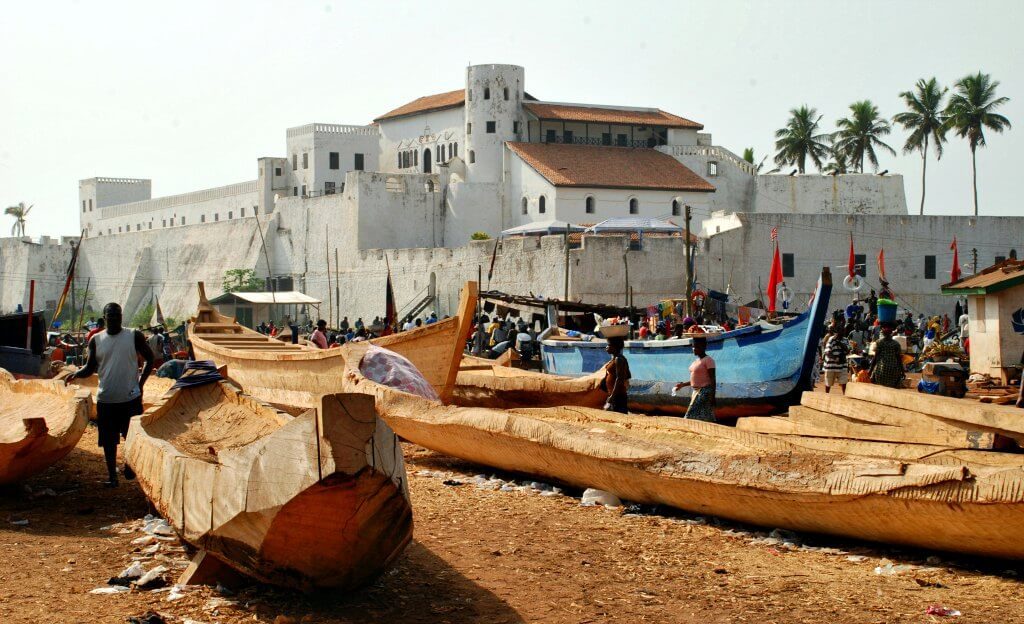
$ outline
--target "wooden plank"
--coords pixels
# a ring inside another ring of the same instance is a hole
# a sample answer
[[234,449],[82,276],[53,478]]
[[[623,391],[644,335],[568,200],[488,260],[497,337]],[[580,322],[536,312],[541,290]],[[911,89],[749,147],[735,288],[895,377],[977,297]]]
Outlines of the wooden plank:
[[445,404],[450,404],[465,347],[465,341],[468,337],[472,326],[473,314],[478,296],[478,282],[468,280],[461,291],[455,335],[452,341],[449,359],[446,363],[447,369],[444,385],[439,393],[441,401]]
[[992,449],[994,435],[977,432],[951,431],[942,431],[934,429],[926,424],[918,426],[903,426],[861,422],[804,406],[795,406],[790,409],[790,419],[803,425],[807,425],[826,432],[825,437],[833,437],[876,441],[930,444],[959,448]]
[[964,400],[890,388],[873,384],[864,384],[852,383],[847,386],[847,396],[871,402],[920,412],[954,421],[982,426],[996,431],[1014,439],[1019,443],[1024,442],[1024,413],[1015,407],[977,403]]
[[[952,445],[959,448],[990,449],[994,447],[996,435],[990,431],[984,431],[975,426],[936,418],[922,413],[859,400],[836,394],[828,394],[817,392],[805,392],[801,399],[801,405],[815,410],[862,423],[872,423],[884,426],[900,427],[926,439],[902,439],[882,438],[886,441],[901,441]],[[927,436],[935,435],[934,441]]]

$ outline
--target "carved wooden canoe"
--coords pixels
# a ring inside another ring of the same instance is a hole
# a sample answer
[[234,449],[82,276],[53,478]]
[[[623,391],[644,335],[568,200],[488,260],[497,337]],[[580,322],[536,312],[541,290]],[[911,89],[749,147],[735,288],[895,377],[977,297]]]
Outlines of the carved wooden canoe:
[[901,445],[874,444],[863,456],[806,447],[782,439],[715,424],[668,417],[624,415],[587,408],[566,407],[506,410],[448,406],[378,384],[362,375],[359,363],[368,346],[352,345],[345,374],[345,389],[375,396],[377,410],[399,436],[436,451],[480,464],[574,485],[603,489],[630,501],[663,504],[689,511],[760,525],[955,552],[1024,559],[1024,543],[1017,539],[1020,526],[1024,526],[1024,456],[984,451],[928,449],[917,454]]
[[[125,449],[127,461],[135,471],[145,494],[185,541],[201,550],[193,567],[225,566],[257,580],[307,591],[324,588],[350,588],[368,581],[395,560],[412,538],[412,515],[401,448],[392,430],[376,416],[372,399],[363,395],[333,394],[323,396],[319,407],[294,418],[244,394],[227,380],[190,388],[174,389],[139,418],[133,419]],[[202,569],[187,572],[209,577]]]
[[0,485],[12,483],[33,475],[62,459],[75,447],[87,427],[92,403],[90,393],[74,386],[65,387],[62,381],[37,379],[16,380],[8,371],[0,369]]
[[521,407],[550,407],[564,405],[582,406],[598,408],[602,407],[608,394],[599,388],[604,374],[600,371],[581,377],[567,377],[520,369],[490,360],[469,356],[463,356],[456,382],[452,402],[457,405],[505,409]]
[[[276,405],[302,407],[317,407],[320,395],[340,392],[346,354],[345,347],[322,350],[307,344],[295,345],[279,341],[242,326],[229,317],[219,314],[206,298],[204,286],[199,283],[200,300],[197,314],[188,325],[187,333],[197,360],[212,360],[219,366],[227,366],[231,376],[252,396]],[[411,360],[446,402],[451,399],[463,349],[470,330],[477,289],[476,282],[469,282],[463,290],[459,308],[468,312],[416,329],[375,339],[374,343],[400,353]]]

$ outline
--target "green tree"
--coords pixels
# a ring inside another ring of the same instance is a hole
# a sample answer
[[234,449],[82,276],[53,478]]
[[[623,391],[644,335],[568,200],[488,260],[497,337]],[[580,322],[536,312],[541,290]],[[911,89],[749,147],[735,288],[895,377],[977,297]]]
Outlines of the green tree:
[[476,232],[472,233],[470,239],[473,240],[488,240],[492,237],[486,233],[481,231]]
[[996,89],[1000,83],[992,80],[990,75],[979,72],[960,79],[954,84],[955,92],[951,95],[945,111],[948,127],[956,132],[959,137],[967,139],[971,150],[974,209],[974,216],[978,214],[976,149],[986,145],[985,128],[1000,133],[1012,127],[1006,116],[993,112],[1010,101],[1008,97],[996,97]]
[[24,202],[20,202],[16,205],[7,207],[3,213],[14,217],[15,222],[12,226],[11,231],[12,236],[20,237],[25,235],[26,227],[26,218],[33,206],[26,207]]
[[834,148],[846,155],[851,167],[863,174],[865,158],[878,170],[877,147],[893,155],[897,154],[894,149],[882,141],[880,137],[890,134],[891,126],[887,120],[880,116],[878,109],[870,100],[861,100],[850,105],[851,116],[836,121],[837,130],[833,136]]
[[833,175],[848,173],[848,160],[846,154],[841,150],[833,148],[830,151],[832,158],[825,166],[822,171],[826,174]]
[[892,120],[910,132],[902,151],[908,154],[919,150],[922,156],[922,180],[921,201],[919,214],[923,215],[925,203],[927,157],[929,143],[933,142],[937,160],[942,158],[943,144],[946,140],[946,116],[943,110],[943,100],[948,89],[938,86],[937,79],[933,77],[927,80],[923,79],[918,80],[913,91],[900,92],[908,110],[895,115]]
[[762,158],[761,162],[755,164],[755,156],[753,148],[749,147],[744,149],[742,158],[747,162],[755,166],[755,170],[759,173],[762,170],[765,158]]
[[830,135],[820,132],[819,124],[822,117],[815,108],[805,105],[791,110],[786,126],[775,132],[776,141],[775,146],[777,151],[774,162],[780,166],[796,165],[800,173],[805,173],[806,161],[808,157],[820,170],[823,161],[829,152]]
[[132,318],[130,326],[137,328],[149,328],[155,309],[155,305],[153,303],[149,303],[138,310]]
[[228,269],[224,274],[222,286],[225,293],[238,292],[247,292],[262,291],[266,289],[266,284],[263,279],[256,277],[254,269]]

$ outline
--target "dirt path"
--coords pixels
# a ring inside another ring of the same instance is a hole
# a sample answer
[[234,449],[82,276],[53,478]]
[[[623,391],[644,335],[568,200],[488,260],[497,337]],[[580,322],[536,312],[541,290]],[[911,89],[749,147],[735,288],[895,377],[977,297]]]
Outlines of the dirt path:
[[[124,622],[126,617],[153,609],[182,622],[187,618],[206,623],[277,622],[694,622],[819,623],[1024,622],[1024,593],[1015,573],[1020,564],[966,559],[925,562],[933,553],[905,552],[830,539],[807,540],[810,546],[843,549],[844,554],[789,548],[781,544],[750,544],[749,527],[707,525],[687,516],[632,516],[601,507],[581,507],[578,498],[479,488],[471,479],[480,468],[414,447],[406,447],[416,522],[415,540],[395,567],[367,589],[348,596],[300,596],[257,586],[227,597],[207,588],[189,590],[181,600],[166,602],[167,593],[88,594],[126,566],[139,533],[121,534],[100,528],[111,523],[136,520],[148,512],[147,502],[133,482],[111,492],[98,486],[104,472],[93,428],[69,458],[27,483],[38,498],[14,487],[0,494],[0,623]],[[884,556],[895,563],[927,567],[892,576],[877,576],[873,571]],[[941,604],[964,612],[958,619],[925,616],[928,605]],[[11,521],[29,520],[28,526],[11,525]],[[444,485],[451,478],[462,485]],[[867,557],[858,563],[847,557]]]

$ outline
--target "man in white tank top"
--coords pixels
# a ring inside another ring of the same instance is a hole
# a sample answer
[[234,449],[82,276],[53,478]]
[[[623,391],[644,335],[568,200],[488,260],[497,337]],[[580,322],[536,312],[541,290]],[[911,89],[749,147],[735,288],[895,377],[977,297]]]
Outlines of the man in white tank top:
[[[99,376],[97,396],[97,418],[99,446],[103,448],[109,479],[105,484],[109,487],[118,487],[118,478],[116,465],[117,449],[121,438],[126,436],[131,417],[143,413],[142,398],[142,389],[153,368],[154,355],[141,332],[134,330],[124,330],[122,326],[122,309],[117,303],[108,303],[104,308],[104,317],[107,329],[94,335],[88,344],[88,359],[84,367],[66,379],[66,384],[77,378],[86,378],[97,372]],[[125,464],[124,472],[126,480],[134,478],[133,471]],[[139,355],[146,361],[140,375],[138,364]]]

